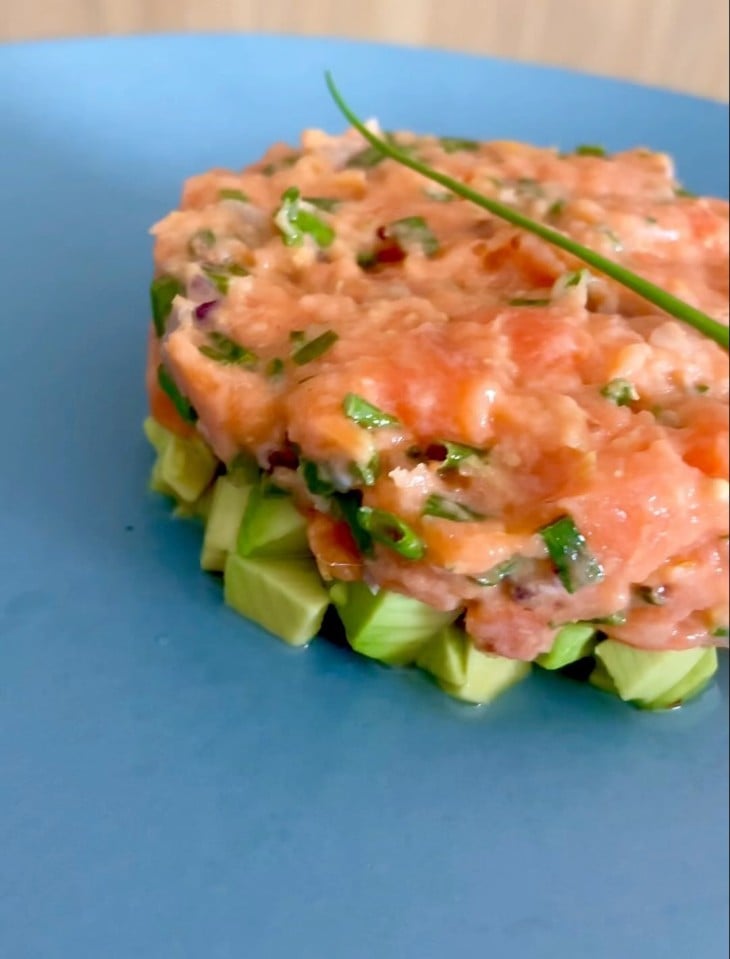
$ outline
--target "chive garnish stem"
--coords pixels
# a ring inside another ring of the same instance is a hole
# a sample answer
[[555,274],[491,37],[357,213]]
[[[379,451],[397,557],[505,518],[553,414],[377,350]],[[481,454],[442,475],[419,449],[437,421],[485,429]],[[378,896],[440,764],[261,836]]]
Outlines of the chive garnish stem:
[[327,87],[337,107],[350,124],[380,153],[409,168],[496,216],[558,247],[637,294],[668,314],[692,327],[726,349],[730,349],[730,332],[728,328],[703,312],[639,275],[555,230],[526,216],[514,208],[481,194],[463,183],[430,167],[372,132],[347,104],[335,83],[330,71],[326,71],[325,76]]

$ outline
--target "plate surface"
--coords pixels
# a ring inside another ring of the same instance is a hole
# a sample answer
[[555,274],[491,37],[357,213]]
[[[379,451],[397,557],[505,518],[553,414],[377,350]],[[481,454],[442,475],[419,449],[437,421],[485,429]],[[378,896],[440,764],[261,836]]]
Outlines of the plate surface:
[[3,215],[1,387],[4,417],[0,477],[0,954],[13,959],[433,959],[459,953],[505,959],[722,958],[727,946],[727,660],[717,685],[692,707],[667,715],[645,715],[585,688],[541,674],[481,712],[452,702],[418,676],[385,669],[324,643],[294,652],[223,608],[218,583],[197,571],[198,528],[170,519],[164,501],[145,492],[151,456],[141,435],[151,224],[176,204],[184,177],[212,166],[243,166],[274,140],[295,140],[302,127],[342,128],[322,82],[328,66],[356,107],[389,127],[560,145],[599,141],[611,149],[643,144],[675,153],[681,177],[696,191],[720,194],[727,188],[727,108],[700,100],[574,74],[464,56],[353,43],[254,36],[145,38],[8,46],[0,49],[0,191]]

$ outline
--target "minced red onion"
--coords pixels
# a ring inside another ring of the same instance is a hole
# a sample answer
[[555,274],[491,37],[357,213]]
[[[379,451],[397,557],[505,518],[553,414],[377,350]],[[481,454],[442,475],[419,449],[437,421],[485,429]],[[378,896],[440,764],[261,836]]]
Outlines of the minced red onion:
[[199,323],[204,324],[210,319],[210,314],[219,304],[219,300],[210,300],[197,305],[194,310],[194,317]]

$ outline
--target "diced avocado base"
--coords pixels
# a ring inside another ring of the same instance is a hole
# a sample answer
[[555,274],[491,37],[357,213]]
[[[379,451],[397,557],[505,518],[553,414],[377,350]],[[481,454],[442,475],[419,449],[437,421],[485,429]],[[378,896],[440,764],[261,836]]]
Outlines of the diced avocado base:
[[416,660],[416,665],[422,669],[430,673],[437,679],[453,686],[461,686],[466,682],[467,674],[467,652],[469,641],[464,631],[452,625],[448,625],[439,631],[421,650]]
[[291,645],[298,646],[305,645],[317,635],[329,602],[329,596],[312,561],[307,559],[245,558],[232,553],[226,560],[224,575],[224,601],[243,616],[253,621]]
[[413,662],[427,642],[442,628],[456,618],[457,612],[441,612],[413,598],[383,589],[373,593],[364,582],[338,583],[331,591],[331,596],[343,624],[348,642],[355,651],[390,665],[405,665]]
[[[692,649],[660,651],[639,649],[614,640],[606,640],[597,645],[595,652],[598,661],[609,675],[621,699],[636,702],[646,706],[661,701],[683,681],[705,656],[707,649],[700,647]],[[596,683],[592,674],[591,681]]]
[[152,416],[146,418],[143,424],[143,430],[146,437],[155,450],[158,455],[162,453],[173,434],[156,421]]
[[250,485],[237,485],[236,480],[226,476],[222,476],[217,479],[213,489],[209,515],[206,524],[200,560],[201,569],[212,571],[223,571],[228,554],[235,552],[240,526],[252,488]]
[[490,703],[510,687],[528,676],[531,670],[531,663],[514,660],[480,651],[470,641],[466,642],[465,677],[462,683],[452,683],[439,678],[439,685],[447,693],[453,697],[463,701],[478,705]]
[[557,634],[552,647],[549,652],[539,655],[536,660],[537,664],[546,670],[557,670],[592,654],[596,644],[596,627],[585,623],[571,623],[562,627]]
[[304,517],[297,509],[291,497],[278,491],[264,488],[261,484],[252,489],[239,529],[236,548],[239,555],[245,557],[254,557],[311,556],[308,542],[306,522]]
[[158,455],[151,475],[150,488],[188,504],[194,503],[203,493],[210,484],[216,472],[218,461],[203,440],[198,437],[183,439],[167,430],[149,416],[142,425],[146,436]]
[[702,656],[691,670],[673,687],[652,701],[641,701],[637,704],[642,708],[652,710],[672,709],[697,696],[704,690],[716,672],[718,667],[717,650],[713,647],[705,649]]

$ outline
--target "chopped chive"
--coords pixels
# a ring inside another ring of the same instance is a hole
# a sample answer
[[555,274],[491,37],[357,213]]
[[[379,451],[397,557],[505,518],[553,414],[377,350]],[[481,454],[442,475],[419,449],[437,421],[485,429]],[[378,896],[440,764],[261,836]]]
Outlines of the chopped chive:
[[447,441],[436,445],[443,446],[445,451],[445,455],[439,467],[439,472],[443,472],[456,469],[465,461],[473,457],[483,457],[484,451],[475,448],[467,445]]
[[585,279],[589,277],[589,272],[583,268],[575,271],[570,271],[562,276],[562,284],[565,289],[576,287]]
[[422,515],[441,518],[456,522],[472,522],[484,519],[484,515],[473,510],[465,505],[438,494],[431,494],[427,498]]
[[358,253],[356,257],[357,265],[361,267],[364,271],[370,269],[378,263],[378,257],[375,251],[363,251]]
[[498,564],[484,573],[477,576],[470,577],[471,580],[481,586],[488,587],[493,587],[498,585],[513,573],[517,567],[518,561],[515,557]]
[[153,323],[158,337],[164,336],[166,322],[171,312],[173,302],[176,296],[184,293],[184,287],[176,278],[168,275],[163,275],[152,280],[150,287],[150,295]]
[[699,394],[705,394],[709,392],[710,388],[709,384],[700,383],[695,385],[695,391]]
[[381,543],[406,558],[418,561],[425,553],[425,544],[405,522],[393,514],[380,509],[368,507],[360,507],[357,516],[358,524],[377,542]]
[[220,332],[210,332],[208,336],[209,343],[199,347],[199,352],[210,359],[222,364],[231,365],[239,365],[251,367],[257,362],[257,355]]
[[381,152],[372,146],[368,146],[363,149],[351,157],[346,164],[347,168],[354,169],[369,169],[374,167],[381,163],[385,158]]
[[578,156],[605,157],[607,156],[607,152],[605,148],[599,145],[589,144],[583,144],[576,147],[574,153]]
[[306,342],[306,333],[302,330],[292,330],[289,334],[289,338],[290,342],[296,346],[300,346]]
[[377,479],[379,468],[379,456],[376,450],[366,464],[353,463],[350,467],[350,472],[355,482],[365,486],[373,486]]
[[615,613],[589,620],[588,622],[594,625],[609,625],[616,626],[625,624],[627,620],[627,615],[626,611],[622,610]]
[[471,139],[444,136],[439,138],[439,144],[446,153],[450,154],[462,151],[474,152],[478,150],[480,145],[479,142]]
[[606,237],[612,245],[615,251],[619,252],[623,250],[623,243],[621,239],[609,226],[602,225],[597,228],[599,233],[600,233]]
[[300,153],[294,153],[285,157],[284,157],[277,161],[266,164],[260,171],[264,176],[270,176],[285,169],[290,168],[296,164],[300,158]]
[[573,593],[585,586],[601,581],[604,577],[604,569],[588,549],[587,541],[570,516],[565,515],[539,530],[557,575],[567,591]]
[[338,334],[334,331],[328,330],[318,336],[302,345],[293,353],[292,358],[293,362],[298,365],[304,365],[322,356],[339,338]]
[[401,247],[406,249],[415,246],[420,246],[425,256],[432,256],[439,251],[439,241],[422,216],[408,216],[390,223],[387,228],[388,235],[394,238]]
[[381,410],[357,394],[349,393],[345,396],[343,403],[343,410],[348,419],[367,429],[375,429],[397,425],[397,418]]
[[518,307],[542,307],[549,306],[552,301],[548,298],[540,298],[519,297],[508,300],[508,305]]
[[275,378],[282,374],[284,367],[284,361],[278,357],[273,357],[267,364],[265,370],[265,375],[270,378]]
[[547,211],[547,217],[551,219],[557,219],[563,214],[566,204],[564,200],[560,199],[553,202]]
[[172,402],[177,412],[183,420],[189,423],[195,423],[198,418],[197,413],[187,399],[180,391],[172,377],[164,366],[160,364],[157,371],[157,380],[160,387],[166,394]]
[[343,201],[335,198],[314,196],[303,197],[303,202],[322,210],[326,212],[333,212],[340,206]]
[[695,193],[682,186],[677,186],[674,190],[675,196],[680,198],[697,199],[698,195]]
[[249,275],[249,271],[243,266],[236,264],[232,264],[224,266],[203,265],[201,268],[203,272],[220,294],[225,296],[228,292],[231,278],[235,276],[243,277]]
[[362,492],[354,490],[343,493],[335,493],[332,498],[336,511],[346,523],[359,550],[365,554],[371,553],[373,536],[359,523],[359,513],[362,502]]
[[210,229],[204,228],[195,232],[191,237],[188,244],[188,249],[192,256],[200,256],[215,245],[216,239],[215,233]]
[[336,492],[336,488],[331,478],[325,469],[313,461],[302,459],[300,462],[300,469],[302,477],[310,493],[316,495],[328,497],[332,495]]
[[335,237],[335,232],[330,226],[312,212],[301,198],[300,190],[296,187],[291,187],[284,191],[281,197],[282,204],[274,216],[274,223],[281,232],[284,243],[289,246],[301,246],[306,235],[311,236],[320,248],[325,248],[332,244]]
[[661,606],[665,605],[668,599],[666,587],[661,585],[656,587],[645,585],[639,585],[635,587],[635,593],[641,600],[649,605],[656,606]]
[[426,197],[435,202],[441,203],[452,202],[458,198],[453,193],[442,190],[436,190],[429,188],[425,188],[423,192]]
[[715,638],[730,638],[730,628],[727,626],[720,626],[713,629],[711,635]]
[[247,194],[241,190],[236,188],[224,188],[219,190],[218,195],[219,200],[233,200],[241,202],[249,202],[249,198]]
[[541,198],[545,196],[545,191],[543,187],[535,178],[522,177],[517,180],[516,187],[518,192],[530,196],[537,198]]
[[605,385],[600,391],[602,395],[618,406],[628,406],[632,403],[638,401],[639,395],[634,384],[623,378],[615,378]]
[[518,210],[482,194],[463,183],[432,168],[370,131],[346,103],[335,84],[330,72],[324,74],[330,94],[343,115],[374,149],[446,188],[504,220],[539,237],[571,254],[644,298],[655,306],[692,327],[726,349],[730,348],[730,332],[726,326],[665,290],[606,257],[577,242],[568,236],[526,216]]

